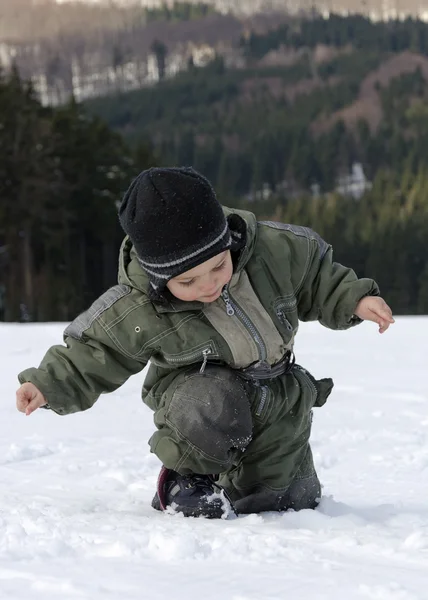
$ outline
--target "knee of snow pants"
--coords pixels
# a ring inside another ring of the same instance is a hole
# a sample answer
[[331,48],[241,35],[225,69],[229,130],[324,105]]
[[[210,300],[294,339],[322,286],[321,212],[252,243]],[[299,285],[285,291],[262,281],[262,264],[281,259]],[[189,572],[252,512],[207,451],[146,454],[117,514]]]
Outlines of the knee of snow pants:
[[183,474],[189,473],[218,474],[228,470],[232,465],[237,455],[242,453],[251,440],[253,427],[248,389],[246,384],[233,370],[220,366],[208,365],[202,374],[197,367],[180,371],[172,381],[163,395],[161,404],[155,415],[155,423],[158,429],[149,441],[151,449],[159,458],[165,467]]

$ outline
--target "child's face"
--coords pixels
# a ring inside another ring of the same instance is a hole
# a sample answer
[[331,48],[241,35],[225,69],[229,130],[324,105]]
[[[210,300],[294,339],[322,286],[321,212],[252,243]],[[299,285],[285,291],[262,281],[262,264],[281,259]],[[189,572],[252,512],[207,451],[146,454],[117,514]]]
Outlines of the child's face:
[[179,275],[168,282],[167,287],[174,296],[183,301],[200,301],[206,303],[214,302],[220,296],[222,289],[231,279],[233,272],[233,268],[230,251],[228,250],[217,255],[203,263]]

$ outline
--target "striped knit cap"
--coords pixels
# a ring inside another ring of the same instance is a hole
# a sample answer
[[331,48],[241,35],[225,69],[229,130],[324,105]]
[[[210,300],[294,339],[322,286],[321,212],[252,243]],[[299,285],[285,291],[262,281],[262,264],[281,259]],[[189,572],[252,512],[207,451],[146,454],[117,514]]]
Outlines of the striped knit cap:
[[221,206],[211,185],[207,179],[191,168],[151,168],[139,174],[125,194],[119,210],[119,218],[121,225],[133,244],[142,266],[149,276],[152,287],[157,291],[163,290],[170,279],[189,270],[231,247],[231,234]]

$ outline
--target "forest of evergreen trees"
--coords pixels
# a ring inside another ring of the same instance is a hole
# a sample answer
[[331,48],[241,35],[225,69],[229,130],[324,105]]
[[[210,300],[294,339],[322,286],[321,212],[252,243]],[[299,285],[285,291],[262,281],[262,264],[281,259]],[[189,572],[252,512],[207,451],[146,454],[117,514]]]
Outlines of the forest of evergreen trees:
[[43,108],[29,85],[22,82],[16,72],[0,80],[0,320],[13,321],[40,320],[70,320],[117,279],[117,249],[124,235],[118,226],[116,205],[123,191],[137,172],[155,162],[144,145],[131,150],[119,135],[95,117],[90,117],[75,103],[54,110]]
[[[74,103],[54,109],[43,108],[29,85],[20,80],[17,72],[0,79],[0,320],[70,320],[116,279],[117,250],[123,235],[117,223],[116,206],[131,179],[138,171],[154,164],[195,166],[213,181],[223,204],[254,210],[258,216],[311,226],[334,246],[337,261],[353,266],[359,275],[376,277],[395,314],[428,314],[428,258],[424,251],[428,237],[428,98],[425,42],[428,26],[416,21],[374,24],[361,17],[337,18],[296,22],[266,36],[248,36],[241,43],[250,60],[246,69],[228,70],[220,58],[203,70],[194,68],[153,88],[93,102],[84,107]],[[359,200],[340,196],[335,190],[336,178],[356,160],[362,163],[374,186]],[[362,113],[353,127],[344,119],[334,117],[359,99],[362,89],[369,89],[371,104],[378,107],[380,121],[376,124]],[[405,51],[413,51],[410,68],[396,72],[368,88],[367,77]],[[269,52],[287,45],[298,53],[295,62],[286,66],[262,66],[259,60]],[[316,63],[310,50],[321,43],[341,49],[330,60]],[[267,183],[272,191],[268,200],[258,201],[255,193]],[[290,90],[304,82],[307,93],[294,97]],[[315,196],[309,190],[317,182],[320,193]]]
[[[87,103],[88,110],[100,116],[132,142],[148,135],[165,163],[192,164],[210,177],[220,191],[233,199],[261,189],[266,182],[273,190],[287,180],[290,189],[299,192],[317,183],[325,193],[333,190],[338,173],[346,172],[355,161],[363,163],[370,178],[381,168],[401,169],[406,161],[412,163],[414,171],[428,160],[428,154],[424,151],[425,133],[417,115],[427,98],[428,50],[428,26],[420,21],[373,23],[363,17],[332,17],[328,19],[317,18],[301,22],[292,22],[267,35],[251,35],[241,42],[245,53],[251,58],[246,68],[226,69],[221,57],[204,69],[192,69],[155,87],[95,100]],[[340,116],[340,111],[358,102],[368,76],[383,65],[402,55],[403,50],[409,52],[409,66],[396,74],[392,65],[390,78],[373,88],[372,98],[364,98],[366,111],[351,128]],[[260,58],[281,46],[300,52],[293,64],[285,66],[260,65]],[[321,44],[341,50],[328,61],[316,63],[311,49]],[[383,116],[378,127],[371,126],[372,114],[378,104]],[[330,118],[331,126],[323,126]]]

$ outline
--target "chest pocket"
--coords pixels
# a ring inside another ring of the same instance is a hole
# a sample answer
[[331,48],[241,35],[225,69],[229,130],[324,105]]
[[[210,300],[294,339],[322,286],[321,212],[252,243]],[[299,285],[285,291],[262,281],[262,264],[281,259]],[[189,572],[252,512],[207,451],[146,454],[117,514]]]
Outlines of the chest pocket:
[[[166,352],[162,352],[162,357],[168,366],[177,367],[200,363],[202,371],[204,368],[208,361],[216,360],[220,358],[215,342],[211,339],[208,340],[179,353],[175,354]],[[152,362],[156,362],[156,355],[152,358]]]
[[276,316],[278,328],[287,344],[287,348],[291,350],[294,341],[294,337],[298,329],[298,320],[296,306],[296,298],[279,298],[274,304],[273,308]]

